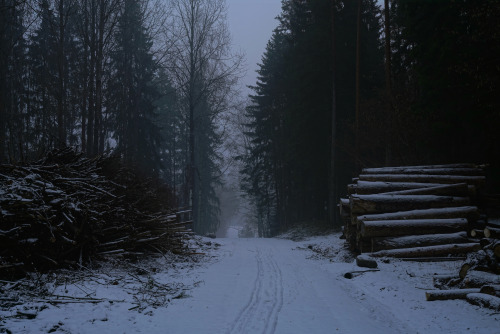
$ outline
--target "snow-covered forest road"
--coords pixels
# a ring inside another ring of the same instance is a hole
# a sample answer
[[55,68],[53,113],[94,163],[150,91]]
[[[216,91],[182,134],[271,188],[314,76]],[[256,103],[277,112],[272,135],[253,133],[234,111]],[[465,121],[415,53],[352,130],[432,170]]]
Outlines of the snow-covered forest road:
[[[225,254],[222,260],[207,269],[203,286],[193,292],[193,298],[185,299],[175,304],[176,312],[166,310],[165,322],[176,333],[360,333],[411,333],[410,329],[388,309],[375,300],[365,297],[359,300],[358,292],[349,288],[350,283],[340,274],[353,266],[338,263],[338,269],[332,272],[325,270],[318,262],[306,260],[307,252],[299,249],[290,240],[270,239],[231,239],[226,242]],[[183,322],[178,318],[184,316]]]
[[368,272],[349,280],[343,277],[346,272],[364,270],[351,263],[332,261],[318,254],[324,252],[335,255],[342,243],[331,236],[308,242],[296,242],[279,239],[224,239],[223,255],[219,262],[207,268],[203,275],[204,283],[191,293],[193,297],[176,301],[162,316],[165,328],[174,333],[379,333],[439,333],[443,332],[466,333],[500,333],[500,317],[461,301],[426,302],[423,288],[432,289],[432,271],[453,271],[457,264],[448,263],[432,264],[382,264],[381,272]]
[[[338,233],[295,241],[284,239],[216,239],[198,238],[192,241],[207,255],[194,258],[185,258],[184,262],[174,261],[168,256],[139,262],[125,267],[109,262],[97,270],[78,272],[74,278],[57,275],[46,277],[52,296],[43,296],[0,312],[0,334],[3,327],[13,333],[184,333],[192,334],[277,333],[291,334],[352,333],[386,334],[395,333],[462,333],[489,334],[500,333],[500,313],[471,305],[462,300],[425,302],[425,291],[433,289],[432,276],[436,274],[457,274],[462,261],[426,263],[391,261],[379,263],[380,271],[356,273],[367,269],[356,267],[354,260],[344,248]],[[351,280],[344,277],[346,272],[355,272]]]

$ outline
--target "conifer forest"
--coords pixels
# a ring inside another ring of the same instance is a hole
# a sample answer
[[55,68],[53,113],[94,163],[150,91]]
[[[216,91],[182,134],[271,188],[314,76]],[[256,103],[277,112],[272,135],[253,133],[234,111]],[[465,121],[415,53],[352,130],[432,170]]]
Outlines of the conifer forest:
[[[251,88],[250,96],[242,96],[238,82],[245,70],[245,57],[233,47],[226,19],[228,0],[0,0],[0,165],[25,166],[45,158],[52,150],[70,148],[90,161],[110,156],[156,185],[163,185],[162,194],[168,198],[167,207],[192,209],[193,229],[199,234],[215,233],[220,226],[220,190],[227,168],[237,168],[240,194],[250,209],[246,219],[259,237],[271,237],[299,224],[341,225],[337,205],[351,179],[366,167],[459,163],[487,163],[489,176],[497,190],[500,185],[500,1],[454,0],[432,1],[410,0],[282,0],[282,9],[260,62],[257,81]],[[0,174],[0,183],[8,178]]]

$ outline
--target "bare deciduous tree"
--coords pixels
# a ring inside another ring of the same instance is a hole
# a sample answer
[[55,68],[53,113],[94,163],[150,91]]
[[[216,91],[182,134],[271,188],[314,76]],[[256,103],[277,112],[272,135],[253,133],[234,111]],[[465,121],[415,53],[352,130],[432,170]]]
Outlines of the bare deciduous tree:
[[[231,101],[241,70],[243,58],[241,54],[233,54],[230,35],[226,22],[226,14],[227,10],[225,0],[172,0],[170,4],[172,11],[172,18],[168,25],[166,38],[169,42],[166,59],[172,76],[185,102],[185,108],[189,122],[189,164],[187,176],[187,188],[186,200],[190,198],[193,209],[193,218],[196,226],[197,214],[197,200],[196,195],[198,169],[202,167],[197,165],[196,156],[197,148],[195,138],[197,131],[204,131],[198,128],[200,118],[209,116],[213,121],[230,108]],[[210,108],[200,108],[201,104],[208,104]]]

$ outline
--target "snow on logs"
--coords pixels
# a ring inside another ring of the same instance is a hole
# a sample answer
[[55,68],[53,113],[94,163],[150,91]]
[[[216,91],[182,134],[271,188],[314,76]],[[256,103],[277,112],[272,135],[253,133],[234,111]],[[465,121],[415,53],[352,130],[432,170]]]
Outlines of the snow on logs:
[[457,244],[470,243],[470,239],[467,237],[467,233],[462,231],[462,232],[438,234],[419,235],[415,235],[395,237],[381,237],[372,238],[372,251],[374,252],[382,250],[388,250],[402,248],[420,247],[433,246],[445,244]]
[[427,258],[442,257],[448,255],[452,255],[463,254],[471,252],[477,251],[481,248],[479,243],[467,243],[463,244],[448,244],[431,246],[421,247],[401,248],[399,249],[383,250],[376,252],[371,253],[371,257],[389,257],[410,259],[411,258]]
[[469,205],[470,201],[468,197],[439,196],[433,195],[391,195],[378,194],[374,195],[352,195],[350,201],[351,212],[354,214],[368,214],[400,211],[401,207],[409,210],[431,208],[439,208],[463,206]]
[[410,258],[421,258],[465,254],[480,248],[478,241],[469,239],[467,232],[477,227],[476,223],[480,218],[479,210],[475,205],[478,191],[485,182],[483,166],[471,164],[455,164],[451,165],[416,166],[377,168],[365,168],[348,188],[349,198],[342,199],[339,206],[344,225],[344,233],[347,241],[352,249],[362,253],[371,253],[375,256],[388,256]]
[[422,219],[400,220],[395,220],[359,221],[360,232],[361,238],[368,238],[389,236],[416,235],[459,232],[467,229],[468,223],[467,219],[463,218],[456,218],[454,219]]
[[485,194],[483,190],[486,180],[483,167],[470,164],[373,168],[364,169],[348,188],[349,198],[343,199],[339,205],[344,223],[344,234],[350,247],[368,258],[391,257],[407,260],[420,260],[465,259],[457,275],[434,276],[434,285],[441,290],[426,291],[426,300],[464,299],[473,304],[500,311],[500,219],[491,219],[480,213],[478,205],[488,213],[487,207],[498,207],[500,195]]

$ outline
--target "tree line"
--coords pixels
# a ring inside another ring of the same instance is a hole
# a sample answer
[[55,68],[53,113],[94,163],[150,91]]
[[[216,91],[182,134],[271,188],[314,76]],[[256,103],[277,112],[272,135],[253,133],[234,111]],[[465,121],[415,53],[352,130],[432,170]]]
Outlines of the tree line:
[[461,162],[490,163],[494,179],[498,184],[500,161],[497,145],[500,141],[500,97],[498,93],[500,70],[497,61],[500,54],[500,2],[492,0],[478,2],[470,0],[451,1],[386,0],[383,7],[374,0],[283,0],[277,27],[268,43],[258,71],[259,76],[245,114],[245,152],[241,156],[242,188],[255,209],[255,219],[260,236],[272,236],[297,223],[324,222],[339,226],[336,205],[351,179],[364,167]]
[[219,205],[215,190],[221,180],[222,157],[219,149],[224,136],[223,119],[232,106],[236,92],[234,87],[241,69],[242,56],[232,52],[226,21],[226,4],[224,0],[172,0],[168,1],[136,0],[0,0],[0,163],[22,163],[35,160],[51,149],[68,146],[74,147],[91,157],[111,152],[142,173],[165,181],[177,195],[177,206],[192,206],[195,230],[203,234],[217,230]]

